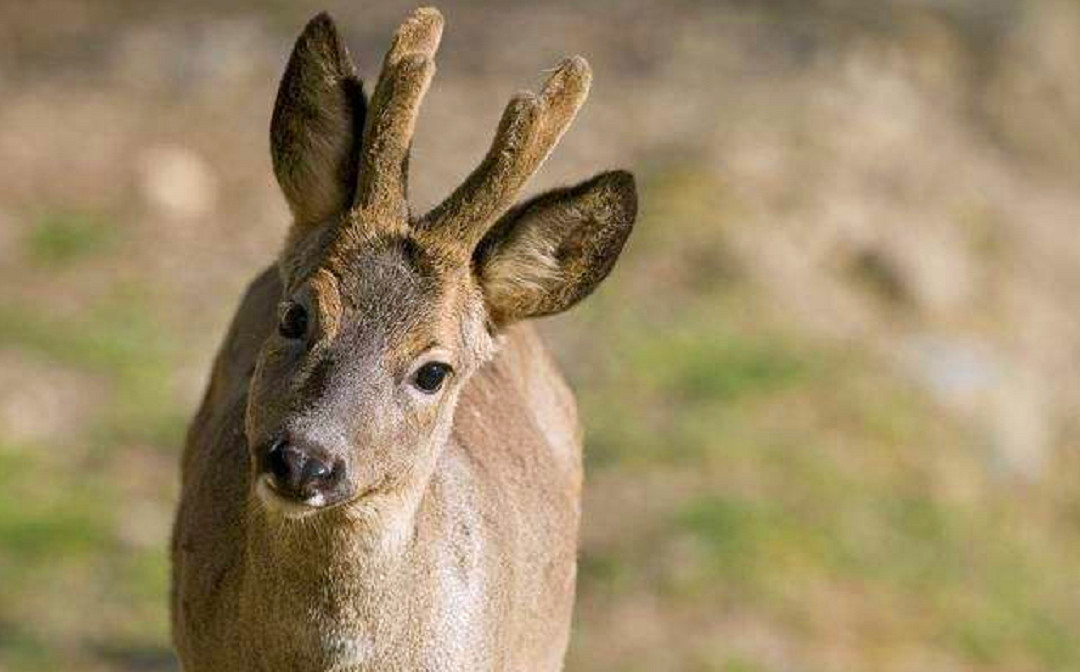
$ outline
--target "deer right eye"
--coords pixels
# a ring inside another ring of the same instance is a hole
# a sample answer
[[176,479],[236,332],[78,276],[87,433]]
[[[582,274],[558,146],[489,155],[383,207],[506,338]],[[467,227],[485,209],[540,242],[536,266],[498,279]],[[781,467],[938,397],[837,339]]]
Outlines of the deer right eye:
[[282,337],[293,340],[302,338],[307,334],[308,320],[307,310],[300,304],[293,303],[286,308],[282,313],[279,323],[279,332]]
[[446,378],[452,370],[449,365],[441,362],[429,362],[421,367],[414,376],[414,385],[426,394],[433,394],[438,391]]

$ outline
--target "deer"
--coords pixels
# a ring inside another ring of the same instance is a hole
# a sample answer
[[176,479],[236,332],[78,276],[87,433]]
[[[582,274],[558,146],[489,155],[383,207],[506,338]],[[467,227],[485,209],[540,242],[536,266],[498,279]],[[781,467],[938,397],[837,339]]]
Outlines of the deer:
[[638,207],[634,179],[629,172],[612,171],[517,202],[524,187],[565,133],[588,94],[592,71],[583,57],[569,57],[552,71],[540,91],[514,94],[479,165],[445,200],[421,216],[411,212],[406,195],[410,148],[420,106],[431,81],[444,22],[436,8],[412,11],[396,31],[369,99],[334,21],[325,12],[311,19],[296,41],[280,83],[270,125],[272,167],[292,219],[280,254],[247,288],[214,362],[202,404],[193,418],[180,462],[180,496],[172,535],[171,628],[175,648],[184,671],[560,670],[567,652],[574,599],[583,472],[583,441],[573,394],[529,319],[563,312],[590,294],[612,269],[632,229]]

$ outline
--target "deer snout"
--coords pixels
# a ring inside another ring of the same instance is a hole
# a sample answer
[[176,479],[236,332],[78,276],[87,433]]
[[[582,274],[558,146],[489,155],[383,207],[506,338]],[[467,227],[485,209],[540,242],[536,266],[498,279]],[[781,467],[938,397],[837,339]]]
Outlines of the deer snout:
[[328,451],[317,445],[284,437],[273,440],[264,452],[262,472],[274,494],[313,507],[320,507],[335,503],[344,497],[345,463],[343,459],[333,457]]

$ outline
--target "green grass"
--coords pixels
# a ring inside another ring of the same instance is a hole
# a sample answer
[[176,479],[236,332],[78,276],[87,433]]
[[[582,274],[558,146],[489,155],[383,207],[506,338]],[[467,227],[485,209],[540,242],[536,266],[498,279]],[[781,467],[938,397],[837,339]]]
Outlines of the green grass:
[[[608,371],[583,393],[591,472],[668,474],[685,489],[653,494],[681,502],[667,513],[626,512],[641,519],[634,533],[598,549],[585,548],[582,564],[582,593],[611,609],[628,595],[650,595],[673,611],[716,605],[718,615],[728,608],[771,625],[793,641],[816,641],[822,631],[820,610],[831,610],[830,595],[848,595],[839,614],[863,625],[858,635],[865,649],[926,645],[961,663],[987,669],[1071,670],[1080,668],[1080,642],[1072,635],[1079,615],[1056,595],[1052,577],[1062,578],[1066,563],[1032,548],[1016,510],[1038,515],[992,479],[973,436],[947,421],[905,381],[894,378],[870,356],[796,338],[766,321],[756,326],[734,321],[721,327],[690,315],[676,328],[634,332],[627,343],[613,339],[628,367]],[[953,495],[946,484],[957,477],[974,496]],[[1066,528],[1057,543],[1077,548],[1077,532]],[[726,669],[722,658],[702,669]],[[757,663],[739,658],[732,669]],[[1075,574],[1068,589],[1080,590]]]
[[[159,505],[166,508],[174,490],[167,486],[148,496],[143,481],[171,483],[171,474],[142,474],[148,451],[173,455],[179,447],[187,413],[176,399],[169,382],[178,367],[176,345],[159,325],[158,305],[146,293],[121,287],[72,314],[51,314],[27,304],[0,303],[0,348],[16,351],[47,366],[73,370],[95,381],[104,397],[93,405],[93,414],[77,433],[45,444],[15,445],[0,443],[0,577],[0,669],[13,672],[48,669],[160,669],[167,664],[167,602],[168,566],[164,537],[148,548],[127,541],[121,525],[134,514],[129,496],[156,497]],[[7,623],[23,623],[31,612],[27,627],[3,627]]]
[[[99,575],[100,568],[121,560],[125,554],[113,531],[113,513],[120,504],[100,480],[83,473],[84,463],[65,463],[61,455],[52,454],[53,447],[0,444],[0,574],[5,577],[0,589],[0,667],[13,670],[62,669],[67,666],[62,650],[72,644],[66,635],[67,626],[56,623],[56,617],[76,609],[93,609],[88,600],[100,590],[91,584]],[[49,646],[51,640],[64,642],[61,647]]]
[[175,447],[181,440],[186,418],[168,383],[175,366],[176,345],[154,320],[154,308],[149,298],[139,291],[119,289],[114,294],[74,316],[56,317],[27,305],[0,304],[0,346],[14,347],[57,364],[89,372],[107,380],[113,394],[103,414],[96,419],[93,431],[98,441],[144,442],[153,445]]
[[34,224],[28,234],[26,245],[31,261],[37,265],[47,267],[57,267],[72,263],[88,257],[107,252],[117,240],[115,225],[101,216],[85,212],[69,211],[54,211],[41,216]]
[[[739,429],[730,423],[741,407],[759,398],[799,389],[817,364],[789,340],[771,335],[746,334],[704,321],[697,324],[687,322],[675,327],[659,328],[643,325],[622,331],[614,330],[604,342],[610,348],[608,357],[619,362],[598,372],[588,385],[579,385],[579,398],[589,425],[589,447],[586,456],[592,466],[612,461],[694,461],[703,459],[713,444],[731,439],[729,432]],[[636,422],[625,421],[631,415]]]
[[[830,649],[839,638],[853,655],[851,670],[891,670],[912,651],[929,652],[946,669],[1069,671],[1080,668],[1079,574],[1071,570],[1068,549],[1080,552],[1080,529],[1066,512],[1076,499],[1065,482],[1036,498],[997,479],[978,435],[943,412],[866,348],[813,339],[773,312],[737,272],[681,266],[668,277],[651,276],[657,254],[683,255],[684,245],[665,229],[648,232],[649,252],[631,249],[616,275],[628,280],[602,291],[582,307],[567,339],[579,348],[572,374],[586,425],[586,461],[594,489],[609,483],[640,483],[639,509],[619,505],[620,534],[603,534],[583,548],[579,583],[582,609],[568,669],[768,670],[770,657],[744,648],[742,630],[724,634],[728,621],[754,624],[799,652],[799,669],[829,671]],[[681,217],[693,246],[725,254],[724,227],[694,228],[695,208],[702,190],[699,177],[668,174],[651,194],[654,222]],[[663,633],[651,647],[616,629],[617,615],[636,604],[646,604],[663,619],[641,627]],[[716,632],[708,645],[687,643],[677,659],[656,647],[711,628]],[[654,305],[636,279],[640,274],[661,291],[695,288]],[[603,520],[604,493],[594,491],[591,515]],[[722,189],[710,196],[715,207],[725,206]],[[605,659],[592,651],[612,647]]]
[[[72,482],[71,471],[47,453],[47,447],[0,444],[0,516],[0,546],[4,557],[20,565],[31,566],[58,556],[70,557],[90,552],[108,540],[108,507],[93,481]],[[40,488],[42,482],[62,487],[54,490]]]

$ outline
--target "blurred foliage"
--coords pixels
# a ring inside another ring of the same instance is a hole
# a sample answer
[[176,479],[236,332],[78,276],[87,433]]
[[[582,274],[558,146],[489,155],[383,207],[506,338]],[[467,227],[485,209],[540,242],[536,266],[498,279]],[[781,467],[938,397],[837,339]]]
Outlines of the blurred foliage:
[[[1068,573],[1066,557],[1032,545],[1030,493],[1003,488],[988,471],[977,436],[941,413],[918,389],[861,346],[818,339],[792,329],[790,321],[767,308],[755,289],[734,279],[711,292],[700,291],[660,312],[638,312],[634,283],[616,281],[576,314],[591,338],[578,359],[603,363],[574,376],[588,429],[587,458],[595,494],[585,518],[609,507],[617,511],[592,522],[598,529],[617,523],[618,532],[600,532],[586,542],[582,559],[577,637],[572,644],[571,669],[603,669],[617,659],[620,669],[790,669],[741,659],[716,664],[741,647],[721,639],[727,619],[750,621],[790,642],[827,641],[839,631],[856,638],[867,660],[887,660],[916,641],[944,663],[941,669],[1070,670],[1080,665],[1080,641],[1073,636],[1079,614],[1059,583]],[[687,649],[671,653],[647,637],[636,647],[628,635],[613,659],[595,654],[591,646],[603,650],[592,629],[618,639],[624,628],[658,629]],[[614,626],[631,606],[644,604],[673,620],[667,627]],[[659,241],[633,247],[616,278],[643,273]],[[677,186],[665,175],[655,190],[642,190],[658,212],[681,198]],[[1077,548],[1077,528],[1052,524],[1054,548]],[[872,666],[839,667],[807,663],[796,670],[876,669]],[[624,503],[618,499],[628,480],[641,490]],[[615,520],[631,506],[637,512],[633,521]],[[676,614],[697,614],[684,623]],[[693,668],[691,660],[713,661]]]
[[158,445],[174,447],[181,438],[187,421],[186,412],[178,406],[165,382],[176,363],[170,359],[168,340],[156,327],[153,321],[154,307],[135,289],[116,292],[106,300],[73,317],[58,319],[24,305],[0,305],[0,346],[12,346],[54,362],[99,374],[107,380],[112,390],[109,407],[103,411],[92,431],[103,441],[126,440],[142,440]]
[[[160,531],[151,540],[125,538],[125,528],[140,515],[129,495],[156,497],[164,511],[174,488],[129,484],[143,474],[132,474],[131,451],[158,447],[171,465],[189,413],[170,392],[166,382],[177,363],[170,358],[169,340],[154,327],[155,308],[136,290],[115,290],[109,297],[68,316],[51,315],[28,305],[0,304],[0,350],[13,350],[48,364],[82,371],[103,382],[107,395],[78,435],[62,443],[0,444],[0,577],[0,670],[77,669],[119,647],[118,660],[123,661],[124,651],[155,650],[152,660],[167,662],[165,597],[167,587],[167,560]],[[150,481],[171,483],[171,475],[162,472]],[[91,638],[80,642],[75,633]]]
[[27,243],[28,253],[35,263],[46,266],[62,266],[107,250],[114,241],[115,233],[102,218],[85,213],[65,212],[51,212],[41,217],[30,231]]

